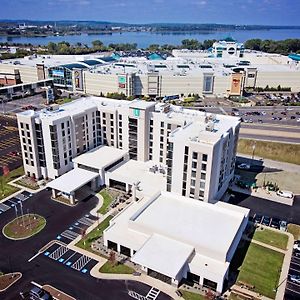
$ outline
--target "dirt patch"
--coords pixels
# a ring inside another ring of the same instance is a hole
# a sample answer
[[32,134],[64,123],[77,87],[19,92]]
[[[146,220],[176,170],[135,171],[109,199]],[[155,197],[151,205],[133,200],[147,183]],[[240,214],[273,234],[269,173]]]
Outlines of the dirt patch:
[[0,277],[0,292],[3,291],[12,285],[18,280],[21,278],[22,274],[20,273],[12,273],[8,274],[2,275]]

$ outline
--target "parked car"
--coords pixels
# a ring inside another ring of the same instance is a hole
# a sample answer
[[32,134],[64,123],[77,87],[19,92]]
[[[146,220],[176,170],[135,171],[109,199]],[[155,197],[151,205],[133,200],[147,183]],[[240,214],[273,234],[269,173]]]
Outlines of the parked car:
[[280,224],[280,230],[283,231],[287,231],[287,222],[285,221],[281,221]]
[[271,222],[271,218],[267,216],[264,216],[261,224],[266,225],[264,226],[269,226]]
[[249,170],[251,166],[249,164],[243,163],[241,165],[240,163],[237,167],[240,169]]
[[52,297],[49,293],[42,289],[38,287],[35,287],[31,289],[30,292],[31,299],[48,300],[52,299]]
[[296,250],[295,251],[294,249],[293,254],[295,257],[300,258],[300,251]]
[[300,275],[289,275],[289,278],[291,282],[295,283],[300,284]]
[[263,216],[258,214],[256,214],[254,218],[254,223],[256,224],[260,224],[262,220]]
[[280,219],[278,218],[272,218],[272,220],[270,224],[271,227],[278,229],[280,228]]
[[294,244],[300,244],[300,240],[296,240],[295,239]]
[[281,197],[287,198],[291,198],[291,200],[294,196],[292,192],[288,191],[278,190],[276,194]]
[[294,244],[293,249],[299,251],[300,251],[300,244]]

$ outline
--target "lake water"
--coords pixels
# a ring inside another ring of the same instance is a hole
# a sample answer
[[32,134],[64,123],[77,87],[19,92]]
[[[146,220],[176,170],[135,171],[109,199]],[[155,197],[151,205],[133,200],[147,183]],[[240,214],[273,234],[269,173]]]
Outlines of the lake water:
[[201,32],[185,33],[167,33],[135,32],[131,32],[104,34],[86,35],[88,34],[61,36],[33,37],[8,37],[0,36],[0,42],[30,43],[34,45],[46,45],[50,42],[54,42],[57,43],[63,41],[69,42],[70,44],[74,44],[78,42],[89,45],[90,46],[92,41],[97,40],[101,40],[106,45],[113,43],[137,43],[139,48],[145,48],[152,44],[166,44],[179,45],[183,39],[196,39],[200,41],[207,39],[214,39],[219,40],[228,36],[230,36],[240,42],[244,42],[249,39],[255,38],[279,40],[290,38],[300,38],[300,29],[274,29],[270,30],[255,30],[223,31],[218,31],[205,33]]

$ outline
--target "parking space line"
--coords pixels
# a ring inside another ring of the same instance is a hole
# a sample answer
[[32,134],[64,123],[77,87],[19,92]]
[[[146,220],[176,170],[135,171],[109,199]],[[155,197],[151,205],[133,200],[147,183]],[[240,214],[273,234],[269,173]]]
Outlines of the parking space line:
[[72,268],[77,270],[79,271],[92,259],[84,255],[82,255],[72,266]]
[[49,257],[55,260],[57,260],[64,254],[68,251],[68,248],[64,246],[60,246],[60,247],[50,254]]
[[[299,293],[298,291],[288,288],[285,289],[287,290],[300,295],[300,291]],[[290,282],[289,281],[289,283],[290,283]]]

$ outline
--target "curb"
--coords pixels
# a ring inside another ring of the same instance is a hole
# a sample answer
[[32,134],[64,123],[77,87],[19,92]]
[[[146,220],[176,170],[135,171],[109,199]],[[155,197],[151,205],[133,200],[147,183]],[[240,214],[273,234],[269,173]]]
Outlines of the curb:
[[4,289],[0,290],[0,292],[4,292],[5,291],[14,284],[20,279],[22,278],[22,273],[18,272],[13,272],[15,273],[10,273],[2,275],[3,276],[7,275],[16,274],[20,275],[20,277],[16,280],[10,284]]

